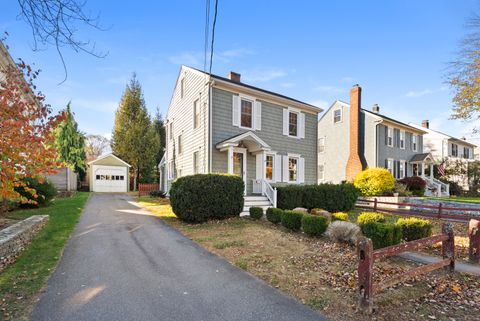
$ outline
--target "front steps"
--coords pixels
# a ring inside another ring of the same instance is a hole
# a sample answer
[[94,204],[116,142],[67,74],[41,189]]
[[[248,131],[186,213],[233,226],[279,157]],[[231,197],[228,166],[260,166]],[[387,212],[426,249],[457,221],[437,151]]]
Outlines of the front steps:
[[272,205],[266,196],[260,195],[246,195],[248,196],[244,196],[244,206],[243,210],[240,214],[241,217],[245,216],[249,216],[249,211],[250,207],[258,207],[262,208],[265,212],[268,208],[272,207]]

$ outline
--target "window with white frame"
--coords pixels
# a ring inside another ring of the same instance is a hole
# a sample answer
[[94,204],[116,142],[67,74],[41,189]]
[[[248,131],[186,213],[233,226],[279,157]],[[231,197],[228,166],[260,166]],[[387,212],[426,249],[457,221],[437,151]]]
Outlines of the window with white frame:
[[417,151],[418,137],[417,135],[413,134],[412,135],[412,150],[416,152]]
[[391,147],[393,146],[393,132],[394,132],[393,128],[389,127],[387,127],[387,145]]
[[194,174],[196,174],[200,173],[200,170],[199,152],[197,151],[193,153],[193,168]]
[[174,165],[173,161],[170,161],[168,165],[168,175],[169,179],[174,179]]
[[297,137],[298,135],[298,114],[297,112],[289,111],[289,136],[292,136]]
[[240,109],[240,125],[245,128],[252,129],[253,127],[253,106],[254,102],[250,100],[243,98],[241,98]]
[[271,181],[273,180],[274,170],[274,155],[268,154],[266,155],[265,164],[265,176],[266,180]]
[[322,181],[324,180],[324,175],[325,165],[318,165],[318,178],[321,182]]
[[182,99],[184,97],[185,85],[185,78],[182,78],[180,82],[180,95]]
[[458,157],[458,145],[456,144],[452,144],[451,147],[451,155],[455,157]]
[[342,121],[342,109],[340,108],[335,110],[334,109],[334,114],[333,119],[334,123],[338,123]]
[[463,150],[464,150],[463,153],[463,157],[466,159],[470,159],[470,148],[466,147],[464,147]]
[[177,142],[178,148],[178,154],[180,154],[184,151],[183,150],[182,135],[179,135],[178,138]]
[[200,108],[199,99],[196,99],[193,104],[194,120],[193,127],[194,129],[198,127],[200,123]]
[[406,177],[406,161],[402,160],[400,160],[399,165],[399,177],[397,178],[402,179],[405,177]]
[[298,168],[298,158],[296,157],[289,157],[288,160],[288,181],[291,182],[297,182]]
[[400,147],[401,149],[405,149],[405,131],[400,131],[399,135],[401,136],[399,136],[400,140]]
[[387,159],[387,170],[389,170],[389,171],[393,176],[394,174],[394,160],[392,159]]
[[325,137],[320,137],[318,140],[318,152],[321,153],[325,152]]

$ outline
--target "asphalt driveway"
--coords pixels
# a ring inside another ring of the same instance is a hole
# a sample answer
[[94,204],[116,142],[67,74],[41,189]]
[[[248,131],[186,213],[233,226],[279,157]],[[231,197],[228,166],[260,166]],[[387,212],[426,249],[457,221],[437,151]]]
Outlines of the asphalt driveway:
[[197,321],[270,320],[327,320],[320,315],[270,287],[258,279],[232,266],[224,260],[208,252],[145,211],[132,204],[130,196],[119,194],[93,194],[84,210],[82,216],[58,266],[30,317],[31,321],[92,321],[96,320],[111,321],[136,320],[140,321],[159,320]]

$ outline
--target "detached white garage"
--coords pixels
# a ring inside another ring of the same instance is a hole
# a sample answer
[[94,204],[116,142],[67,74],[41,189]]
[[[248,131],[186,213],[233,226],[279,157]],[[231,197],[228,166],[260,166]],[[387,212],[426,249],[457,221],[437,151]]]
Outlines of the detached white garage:
[[107,154],[96,159],[88,163],[89,167],[88,173],[89,177],[90,191],[97,192],[127,192],[129,188],[129,171],[130,165],[113,154]]

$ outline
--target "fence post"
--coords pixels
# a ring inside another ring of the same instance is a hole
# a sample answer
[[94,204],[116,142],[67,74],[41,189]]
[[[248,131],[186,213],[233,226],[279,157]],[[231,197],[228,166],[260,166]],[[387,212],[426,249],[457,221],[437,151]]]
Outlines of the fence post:
[[480,221],[475,219],[471,219],[469,222],[468,237],[469,235],[469,261],[473,263],[478,263],[480,260]]
[[453,272],[455,267],[455,252],[454,237],[454,233],[452,224],[448,223],[444,223],[442,226],[442,233],[448,235],[448,239],[444,241],[442,241],[442,255],[443,259],[450,259],[450,264],[444,268],[449,272]]
[[358,293],[359,297],[358,304],[358,308],[363,312],[371,314],[373,311],[373,285],[372,287],[373,279],[372,273],[373,271],[373,247],[372,242],[369,238],[361,237],[358,242],[357,247],[357,253],[359,262],[358,265]]
[[374,198],[374,207],[373,211],[376,212],[377,212],[377,198]]
[[442,203],[439,203],[438,210],[438,219],[441,219],[442,213],[442,207],[443,207]]

